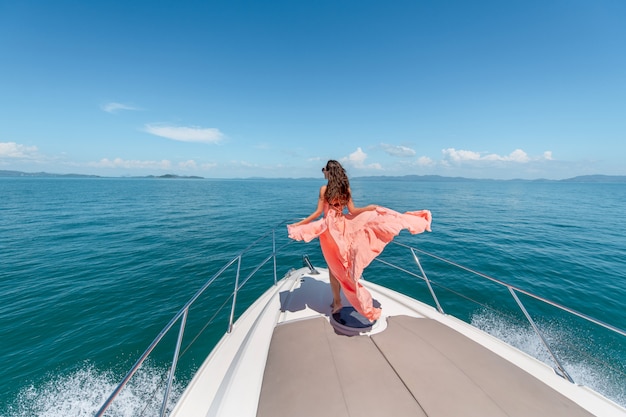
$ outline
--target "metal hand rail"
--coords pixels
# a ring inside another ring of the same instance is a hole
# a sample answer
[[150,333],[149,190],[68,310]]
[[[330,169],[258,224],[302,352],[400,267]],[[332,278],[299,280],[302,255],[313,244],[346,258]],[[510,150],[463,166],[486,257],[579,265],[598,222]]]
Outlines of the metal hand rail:
[[414,273],[382,259],[375,258],[376,261],[384,264],[413,276],[424,280],[436,305],[437,309],[440,313],[444,313],[436,294],[431,284],[431,280],[426,276],[416,252],[438,260],[466,271],[495,283],[508,289],[514,300],[547,351],[555,363],[558,374],[572,383],[576,383],[565,369],[555,353],[546,340],[533,319],[522,302],[517,295],[517,293],[523,294],[549,305],[590,322],[620,335],[626,336],[626,331],[554,302],[512,285],[433,254],[398,242],[392,242],[392,244],[409,249],[420,271],[421,275]]
[[[237,261],[237,269],[234,289],[232,295],[233,299],[227,332],[231,333],[233,324],[238,292],[269,260],[273,259],[274,286],[277,282],[276,256],[277,252],[275,230],[284,223],[281,223],[259,238],[229,261],[203,285],[179,311],[161,331],[132,367],[95,415],[95,417],[101,417],[126,385],[167,333],[173,328],[176,323],[180,320],[179,332],[172,362],[169,370],[160,413],[161,417],[165,415],[167,408],[171,387],[179,357],[189,309],[206,290],[230,267]],[[272,249],[271,254],[261,261],[249,275],[239,284],[242,257],[267,238],[271,233],[272,239]],[[281,249],[290,244],[289,242],[279,249]]]
[[[275,232],[284,222],[275,227],[252,243],[229,261],[203,285],[187,302],[161,331],[132,367],[95,415],[95,417],[101,417],[163,338],[175,325],[180,320],[179,332],[170,368],[167,377],[160,414],[162,416],[166,415],[170,392],[178,360],[182,356],[180,350],[190,308],[206,290],[232,266],[237,262],[237,268],[234,287],[232,294],[232,303],[227,330],[229,334],[232,330],[233,326],[238,293],[251,278],[271,259],[273,260],[273,275],[274,286],[277,282],[277,273],[276,256],[279,251],[294,242],[290,240],[277,250]],[[555,362],[560,375],[570,381],[574,382],[557,358],[536,325],[534,321],[517,295],[523,294],[626,337],[626,331],[618,328],[509,284],[446,259],[419,249],[394,241],[392,244],[409,249],[419,269],[420,275],[378,257],[375,260],[417,278],[424,280],[439,312],[445,314],[431,283],[423,269],[417,253],[433,258],[486,279],[508,289],[517,304]],[[271,234],[272,244],[271,253],[258,264],[247,277],[240,281],[241,265],[243,257]],[[302,261],[310,269],[312,274],[317,272],[306,255]]]

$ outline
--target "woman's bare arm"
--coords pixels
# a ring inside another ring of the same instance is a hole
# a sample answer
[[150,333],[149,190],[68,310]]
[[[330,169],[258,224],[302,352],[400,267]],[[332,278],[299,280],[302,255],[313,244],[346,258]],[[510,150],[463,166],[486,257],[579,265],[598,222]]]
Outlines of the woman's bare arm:
[[353,215],[357,215],[363,212],[367,211],[371,211],[376,209],[377,205],[370,204],[370,205],[363,207],[356,207],[351,197],[350,196],[349,202],[348,200],[347,206],[349,213]]
[[296,223],[292,224],[292,226],[298,226],[296,225],[306,224],[318,218],[322,214],[324,205],[324,197],[326,186],[321,186],[316,210],[310,215],[306,218]]

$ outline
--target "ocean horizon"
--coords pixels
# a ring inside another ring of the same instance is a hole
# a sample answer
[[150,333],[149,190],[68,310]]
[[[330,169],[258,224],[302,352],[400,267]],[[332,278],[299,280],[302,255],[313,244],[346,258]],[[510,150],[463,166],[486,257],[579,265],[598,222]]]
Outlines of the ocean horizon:
[[[516,178],[508,179],[486,178],[475,178],[459,176],[448,176],[429,174],[418,175],[414,174],[408,174],[406,175],[395,175],[361,176],[353,177],[353,180],[374,181],[489,181],[560,182],[615,183],[626,183],[626,176],[622,175],[593,174],[581,175],[559,179],[554,179],[538,178],[532,179]],[[133,179],[203,179],[216,181],[225,180],[267,180],[271,181],[282,180],[317,180],[317,178],[309,177],[300,177],[296,178],[286,177],[236,177],[228,178],[206,177],[195,175],[183,175],[171,173],[159,174],[116,176],[105,176],[93,174],[63,173],[35,172],[29,172],[9,170],[0,170],[0,178],[24,177],[39,178],[70,178]]]

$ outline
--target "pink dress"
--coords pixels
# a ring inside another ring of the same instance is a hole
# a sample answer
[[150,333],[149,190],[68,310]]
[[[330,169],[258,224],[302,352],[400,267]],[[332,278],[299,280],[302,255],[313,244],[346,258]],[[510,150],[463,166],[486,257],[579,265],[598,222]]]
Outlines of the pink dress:
[[377,320],[381,313],[380,309],[373,307],[371,294],[359,282],[363,271],[382,251],[387,244],[403,229],[407,229],[413,234],[431,231],[431,211],[425,210],[401,213],[379,206],[375,210],[363,212],[357,215],[345,214],[330,208],[327,201],[324,206],[324,217],[311,223],[295,226],[287,225],[290,238],[307,242],[319,236],[321,248],[329,269],[339,281],[347,299],[358,312],[371,321]]

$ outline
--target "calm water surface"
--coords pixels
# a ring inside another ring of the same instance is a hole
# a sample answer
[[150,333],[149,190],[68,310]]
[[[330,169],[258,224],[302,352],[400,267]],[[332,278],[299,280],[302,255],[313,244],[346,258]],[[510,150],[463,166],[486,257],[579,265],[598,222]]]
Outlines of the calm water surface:
[[[321,180],[219,180],[105,179],[48,179],[16,178],[0,180],[0,416],[90,416],[131,364],[182,305],[223,264],[272,227],[307,215],[314,210]],[[427,208],[433,212],[433,232],[414,236],[404,232],[395,240],[431,252],[621,328],[626,328],[626,211],[626,185],[525,182],[431,182],[367,181],[356,179],[351,181],[356,205],[377,203],[401,211]],[[508,292],[465,274],[453,272],[440,262],[424,257],[423,264],[447,309],[533,353],[541,350],[519,318]],[[528,299],[529,308],[541,313],[541,322],[552,341],[568,344],[580,339],[597,343],[604,359],[601,365],[573,358],[567,361],[574,373],[621,404],[626,404],[624,366],[626,351],[625,341],[577,322],[567,323],[556,309],[543,310]],[[430,301],[426,291],[414,280],[390,274],[379,262],[366,269],[365,277]],[[280,260],[279,275],[299,265],[302,253],[308,253],[316,264],[324,263],[316,241],[309,244],[294,243]],[[230,284],[217,284],[200,308],[199,319],[223,302],[232,290]],[[160,383],[160,357],[157,351],[155,362],[142,371],[139,384],[147,390]],[[381,256],[404,263],[410,262],[402,248],[391,244]],[[205,352],[201,348],[186,355],[189,370],[197,366]],[[483,305],[467,309],[454,291],[462,291]],[[271,282],[252,285],[242,297],[252,299]],[[215,342],[224,328],[205,335],[205,349]],[[284,225],[277,228],[277,240],[287,243]],[[131,404],[124,406],[115,415],[134,415]]]

